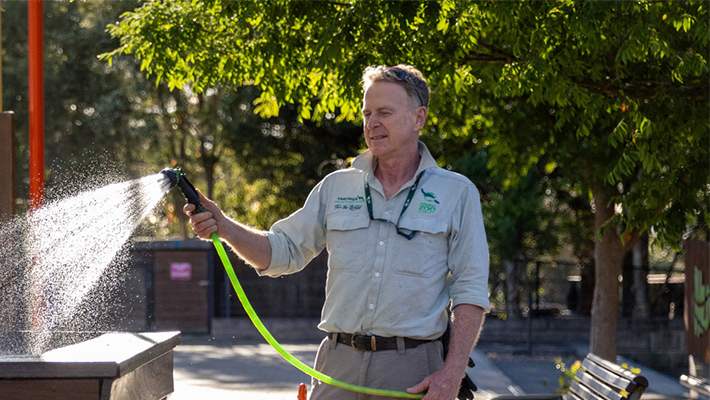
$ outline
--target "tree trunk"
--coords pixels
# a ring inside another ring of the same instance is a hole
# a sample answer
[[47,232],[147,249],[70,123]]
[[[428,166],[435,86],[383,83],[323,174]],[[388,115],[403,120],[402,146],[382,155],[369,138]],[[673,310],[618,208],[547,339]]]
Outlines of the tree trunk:
[[[187,134],[186,129],[181,128],[180,131],[179,151],[180,153],[180,162],[183,168],[185,168],[187,164],[187,152],[186,148]],[[178,211],[178,219],[179,233],[180,237],[184,238],[188,238],[188,228],[187,230],[188,219],[182,211]],[[181,122],[183,120],[180,118]]]
[[217,94],[206,99],[204,92],[198,95],[198,121],[201,158],[202,165],[205,171],[206,185],[206,191],[205,195],[210,199],[214,199],[214,186],[215,168],[220,158],[218,150],[218,145],[210,134],[215,131],[210,122],[217,119],[216,110],[219,97]]
[[648,249],[649,241],[648,234],[644,233],[641,237],[637,244],[633,247],[633,268],[634,282],[632,290],[634,297],[634,308],[632,318],[637,319],[645,319],[650,317],[650,307],[648,297],[648,286],[649,258]]
[[505,298],[507,319],[513,320],[520,319],[522,315],[520,311],[520,297],[519,262],[511,260],[504,260],[503,263],[505,270]]
[[633,261],[633,255],[631,251],[625,255],[622,265],[622,278],[623,276],[621,295],[621,316],[625,318],[632,316],[635,304],[634,288],[635,282],[634,266]]
[[590,316],[592,308],[594,287],[595,287],[595,268],[593,262],[581,265],[581,276],[582,278],[580,292],[579,315]]
[[600,235],[600,231],[604,223],[614,216],[614,205],[610,197],[604,194],[601,184],[591,186],[596,207],[594,220],[595,224],[595,282],[590,339],[590,351],[595,354],[612,362],[616,362],[619,294],[619,279],[625,255],[635,241],[634,235],[628,235],[623,243],[615,227],[609,227]]

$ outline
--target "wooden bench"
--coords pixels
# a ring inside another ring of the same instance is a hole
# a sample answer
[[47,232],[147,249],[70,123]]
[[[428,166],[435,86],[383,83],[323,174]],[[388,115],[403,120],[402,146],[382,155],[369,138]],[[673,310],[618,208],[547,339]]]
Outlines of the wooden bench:
[[606,399],[611,400],[638,400],[649,385],[648,381],[645,377],[635,374],[631,371],[590,353],[585,358],[580,369],[575,373],[575,379],[570,386],[570,393],[566,395],[566,400],[577,400],[581,399],[598,400]]
[[680,383],[684,386],[696,392],[705,396],[710,396],[710,383],[707,379],[685,375],[681,375],[680,379]]
[[603,359],[591,353],[585,357],[571,384],[569,393],[561,396],[557,395],[533,395],[509,396],[498,396],[491,400],[612,400],[638,400],[649,385],[646,378],[616,364]]

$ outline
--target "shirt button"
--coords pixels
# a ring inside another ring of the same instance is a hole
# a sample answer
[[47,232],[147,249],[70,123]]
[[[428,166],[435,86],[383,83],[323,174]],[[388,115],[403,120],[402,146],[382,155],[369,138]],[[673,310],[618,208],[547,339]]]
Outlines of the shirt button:
[[374,304],[369,304],[368,307],[370,309],[374,309]]
[[384,214],[385,216],[389,216],[390,215],[390,211],[385,211]]
[[377,271],[375,274],[375,277],[379,277],[380,275],[379,271],[378,273]]
[[384,241],[380,241],[379,244],[381,246],[385,245],[384,244]]

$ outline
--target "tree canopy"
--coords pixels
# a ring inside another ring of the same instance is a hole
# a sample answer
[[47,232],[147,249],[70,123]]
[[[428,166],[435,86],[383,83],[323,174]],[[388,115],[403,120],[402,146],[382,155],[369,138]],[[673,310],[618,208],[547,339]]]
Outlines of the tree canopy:
[[[359,77],[365,66],[376,63],[395,64],[403,60],[421,68],[433,87],[430,131],[478,138],[480,146],[492,142],[490,167],[514,181],[544,154],[551,154],[550,165],[571,168],[610,189],[608,199],[623,206],[625,212],[615,214],[628,232],[653,226],[665,242],[677,244],[690,220],[695,220],[707,194],[707,49],[708,37],[707,6],[704,2],[583,2],[579,1],[461,2],[315,2],[285,1],[259,2],[174,2],[147,2],[110,27],[110,32],[121,40],[121,46],[103,56],[110,61],[123,52],[139,57],[144,71],[176,88],[188,83],[196,92],[216,84],[258,86],[262,91],[255,111],[265,116],[275,115],[283,104],[298,104],[301,118],[318,120],[330,112],[345,120],[359,120]],[[536,126],[481,129],[482,120],[505,124],[505,116],[493,99],[505,99],[507,109],[526,104],[549,117]],[[644,187],[632,190],[629,181]]]

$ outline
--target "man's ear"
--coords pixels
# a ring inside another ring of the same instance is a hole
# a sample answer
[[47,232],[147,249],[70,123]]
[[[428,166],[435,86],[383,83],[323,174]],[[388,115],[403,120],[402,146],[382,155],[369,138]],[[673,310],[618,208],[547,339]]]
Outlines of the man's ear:
[[428,111],[428,107],[420,106],[416,111],[415,127],[418,130],[422,129],[426,122],[427,115]]

